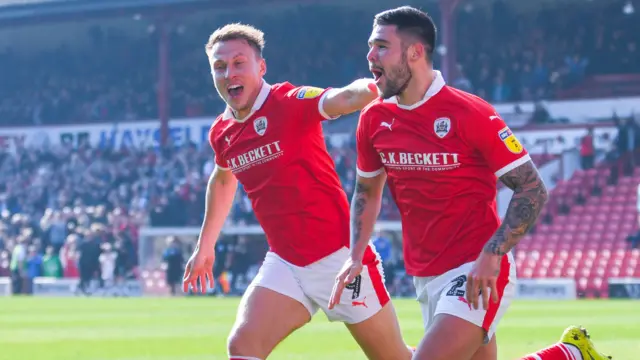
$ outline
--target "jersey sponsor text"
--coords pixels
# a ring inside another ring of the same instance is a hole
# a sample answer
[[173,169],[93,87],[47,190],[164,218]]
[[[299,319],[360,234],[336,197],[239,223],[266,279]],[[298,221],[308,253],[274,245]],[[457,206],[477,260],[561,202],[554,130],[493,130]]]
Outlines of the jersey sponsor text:
[[280,145],[280,141],[276,141],[253,149],[227,160],[228,166],[234,173],[244,171],[253,166],[263,164],[279,157],[283,155],[283,150]]
[[397,170],[412,171],[445,171],[454,169],[460,166],[458,153],[418,153],[396,152],[379,152],[381,161],[385,167],[393,168]]

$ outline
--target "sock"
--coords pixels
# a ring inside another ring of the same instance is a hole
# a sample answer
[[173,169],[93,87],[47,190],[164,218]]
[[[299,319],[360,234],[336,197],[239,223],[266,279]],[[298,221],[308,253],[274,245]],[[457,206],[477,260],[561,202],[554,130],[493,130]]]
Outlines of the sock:
[[241,356],[230,356],[229,360],[261,360],[261,359],[253,357]]
[[575,346],[568,344],[558,343],[554,345],[539,351],[534,354],[531,354],[521,359],[522,360],[584,360],[579,350]]

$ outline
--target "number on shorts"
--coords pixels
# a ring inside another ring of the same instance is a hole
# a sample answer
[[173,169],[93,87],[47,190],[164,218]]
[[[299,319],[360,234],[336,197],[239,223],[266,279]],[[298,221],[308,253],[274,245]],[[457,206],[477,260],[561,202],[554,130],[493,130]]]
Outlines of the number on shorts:
[[452,281],[453,285],[450,289],[446,294],[448,296],[464,296],[465,294],[465,290],[460,289],[465,286],[465,281],[466,283],[467,279],[466,275],[460,275]]
[[354,300],[358,298],[360,294],[361,286],[361,275],[357,275],[359,276],[356,276],[353,282],[345,286],[346,289],[352,290],[352,300]]

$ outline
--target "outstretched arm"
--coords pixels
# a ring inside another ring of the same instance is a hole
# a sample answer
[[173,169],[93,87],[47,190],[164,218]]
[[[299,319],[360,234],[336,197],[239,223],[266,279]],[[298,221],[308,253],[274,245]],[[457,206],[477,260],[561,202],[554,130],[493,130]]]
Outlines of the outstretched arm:
[[350,114],[363,108],[378,96],[377,87],[372,79],[359,79],[344,87],[329,90],[323,100],[323,109],[326,114],[333,118],[342,115]]
[[499,179],[514,192],[508,207],[502,224],[497,231],[486,244],[484,248],[485,252],[496,255],[503,255],[509,252],[524,236],[535,223],[540,213],[548,198],[548,193],[545,185],[534,163],[530,160],[505,174]]

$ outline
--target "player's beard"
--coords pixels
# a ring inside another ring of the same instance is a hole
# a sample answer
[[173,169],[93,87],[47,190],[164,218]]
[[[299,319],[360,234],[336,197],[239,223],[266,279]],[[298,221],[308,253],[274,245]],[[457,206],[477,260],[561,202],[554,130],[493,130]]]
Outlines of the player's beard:
[[382,91],[381,98],[386,99],[399,95],[407,88],[409,83],[412,78],[412,74],[407,62],[406,52],[403,51],[400,65],[395,66],[388,71],[385,71],[386,83]]

